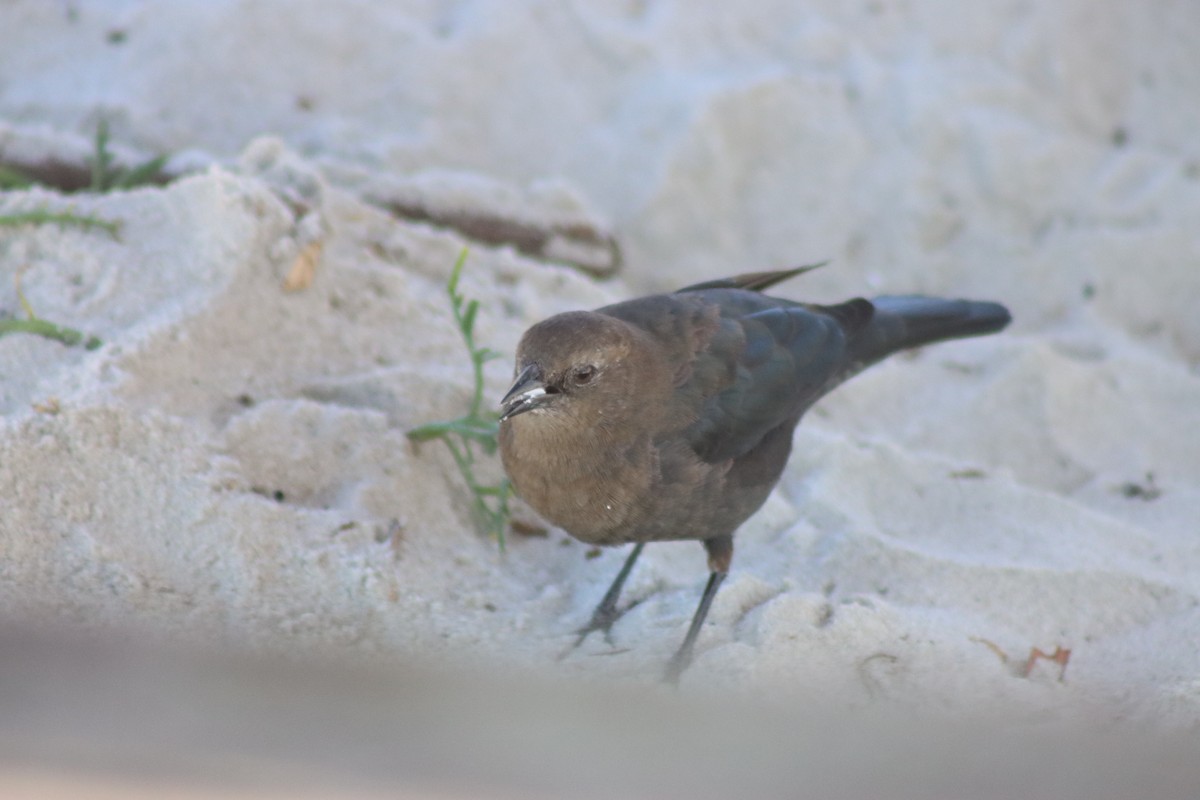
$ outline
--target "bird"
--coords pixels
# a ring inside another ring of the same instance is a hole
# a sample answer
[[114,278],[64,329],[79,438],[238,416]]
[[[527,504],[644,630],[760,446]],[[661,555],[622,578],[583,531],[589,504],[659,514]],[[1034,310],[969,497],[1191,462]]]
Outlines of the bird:
[[807,409],[845,380],[894,353],[945,340],[995,333],[1011,322],[1008,310],[999,303],[909,295],[856,298],[833,305],[804,303],[765,294],[774,285],[823,265],[817,264],[785,270],[749,273],[687,286],[673,293],[655,294],[598,308],[557,314],[531,326],[518,342],[512,386],[500,401],[498,443],[503,466],[515,493],[544,518],[584,543],[600,546],[635,545],[573,646],[597,630],[609,638],[622,588],[646,543],[698,539],[706,549],[710,575],[683,641],[668,663],[663,679],[675,685],[690,664],[701,628],[732,562],[734,533],[766,500],[783,472],[792,448],[793,432]]

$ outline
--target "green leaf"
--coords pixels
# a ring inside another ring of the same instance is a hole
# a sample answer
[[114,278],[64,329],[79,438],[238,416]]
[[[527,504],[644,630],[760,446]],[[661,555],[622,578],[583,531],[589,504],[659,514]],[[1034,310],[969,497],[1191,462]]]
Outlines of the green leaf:
[[34,185],[35,181],[18,170],[6,166],[0,165],[0,189],[8,190],[11,189],[23,189]]
[[95,350],[103,344],[99,338],[85,334],[75,329],[57,325],[46,320],[38,318],[33,318],[22,320],[16,319],[0,320],[0,337],[10,333],[23,332],[42,336],[46,338],[58,341],[67,346],[82,346],[88,350]]
[[453,298],[457,297],[457,290],[459,279],[467,258],[468,252],[468,248],[463,248],[452,269],[451,275],[448,284],[449,295]]
[[460,322],[460,326],[464,334],[468,336],[472,334],[475,320],[479,305],[478,300],[472,300],[467,304],[467,308]]
[[101,229],[109,233],[114,238],[119,238],[120,223],[91,216],[74,214],[70,212],[53,212],[43,209],[35,209],[27,211],[17,212],[0,216],[0,226],[15,226],[25,224],[45,224],[50,223],[80,227],[86,229]]
[[498,415],[492,412],[481,412],[483,385],[482,363],[499,356],[491,349],[475,347],[472,330],[480,307],[478,300],[468,301],[456,291],[469,251],[464,247],[456,261],[447,283],[447,293],[470,359],[474,382],[471,405],[466,414],[456,419],[429,423],[410,429],[406,435],[415,443],[440,439],[449,450],[472,497],[472,508],[478,521],[486,532],[496,538],[501,552],[505,551],[511,489],[506,478],[496,485],[481,484],[475,476],[476,448],[485,456],[493,457],[498,448]]
[[163,154],[147,161],[142,164],[117,174],[111,184],[110,189],[121,190],[126,190],[149,184],[154,184],[169,158],[168,154]]
[[102,117],[99,121],[95,138],[94,153],[91,166],[91,179],[90,190],[98,193],[106,191],[109,185],[112,156],[108,149],[109,131],[107,120]]

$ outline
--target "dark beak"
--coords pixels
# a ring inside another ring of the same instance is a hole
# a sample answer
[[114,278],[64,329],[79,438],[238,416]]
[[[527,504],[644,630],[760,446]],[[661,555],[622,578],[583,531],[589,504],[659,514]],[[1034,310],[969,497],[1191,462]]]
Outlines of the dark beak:
[[541,371],[536,364],[530,364],[523,369],[515,380],[513,385],[500,402],[502,412],[499,419],[502,422],[512,417],[531,410],[544,404],[549,398]]

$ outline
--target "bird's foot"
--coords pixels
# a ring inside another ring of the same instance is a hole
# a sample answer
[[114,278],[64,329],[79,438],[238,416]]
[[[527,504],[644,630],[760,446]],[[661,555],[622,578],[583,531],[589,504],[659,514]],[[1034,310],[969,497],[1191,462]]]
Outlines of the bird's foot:
[[594,611],[591,619],[587,625],[575,631],[576,640],[558,656],[560,661],[580,647],[590,634],[601,630],[608,645],[616,647],[611,634],[611,629],[615,622],[639,604],[641,599],[632,602],[623,609],[619,609],[614,605],[609,605],[602,603]]
[[673,686],[677,686],[682,673],[689,667],[692,661],[693,653],[691,647],[685,646],[677,650],[668,662],[663,678],[663,682]]

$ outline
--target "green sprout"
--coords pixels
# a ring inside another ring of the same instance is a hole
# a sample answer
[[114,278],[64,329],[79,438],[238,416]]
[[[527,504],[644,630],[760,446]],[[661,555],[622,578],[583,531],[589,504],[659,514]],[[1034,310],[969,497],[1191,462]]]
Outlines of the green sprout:
[[107,120],[102,118],[98,124],[95,140],[94,153],[90,163],[91,173],[90,191],[97,193],[131,189],[140,186],[156,183],[159,175],[169,156],[165,154],[157,156],[129,169],[119,168],[112,165],[113,157],[108,147],[109,131]]
[[19,189],[25,189],[34,185],[35,181],[17,169],[0,164],[0,190]]
[[485,363],[500,356],[497,352],[476,346],[473,329],[480,303],[476,300],[466,300],[458,291],[458,282],[469,252],[465,247],[457,259],[447,285],[453,313],[470,356],[473,370],[474,388],[468,413],[456,419],[431,423],[411,429],[406,435],[416,443],[440,438],[449,449],[472,495],[474,511],[488,533],[496,537],[501,552],[505,551],[506,542],[505,535],[510,515],[509,502],[512,488],[506,478],[493,485],[481,484],[474,472],[476,447],[488,456],[494,455],[498,446],[498,413],[483,410],[483,367]]
[[20,287],[20,274],[18,273],[15,280],[16,293],[20,304],[26,315],[27,319],[0,319],[0,336],[10,333],[21,332],[34,334],[58,341],[67,346],[82,346],[87,350],[94,350],[102,346],[102,341],[97,337],[85,334],[78,330],[53,323],[38,317]]
[[55,224],[80,227],[86,230],[98,229],[103,230],[115,239],[119,239],[120,227],[120,222],[108,220],[93,216],[76,214],[72,212],[55,212],[44,209],[29,210],[0,215],[0,226],[17,226],[25,224]]
[[[12,333],[30,333],[61,342],[68,346],[82,346],[88,350],[94,350],[102,346],[102,340],[72,328],[59,325],[38,317],[22,291],[20,284],[20,271],[15,278],[15,289],[20,304],[26,315],[25,319],[0,319],[0,336]],[[116,239],[119,234],[119,223],[91,216],[79,215],[69,212],[53,212],[42,209],[0,215],[0,227],[27,224],[47,224],[74,225],[86,230],[103,229]]]
[[47,181],[36,178],[17,168],[6,164],[0,164],[0,190],[26,189],[36,185],[44,185],[66,191],[76,190],[95,193],[106,193],[162,183],[165,179],[163,169],[170,156],[166,154],[158,155],[130,168],[114,167],[114,156],[109,148],[110,134],[107,120],[102,118],[98,123],[91,156],[87,161],[86,184],[81,187],[77,186],[77,176],[73,174],[66,180],[70,185],[55,186]]

